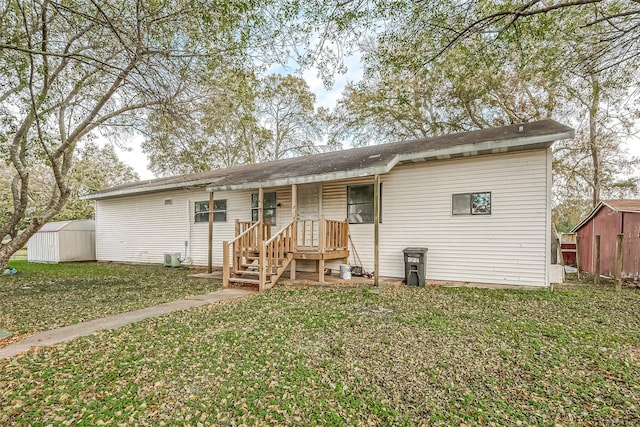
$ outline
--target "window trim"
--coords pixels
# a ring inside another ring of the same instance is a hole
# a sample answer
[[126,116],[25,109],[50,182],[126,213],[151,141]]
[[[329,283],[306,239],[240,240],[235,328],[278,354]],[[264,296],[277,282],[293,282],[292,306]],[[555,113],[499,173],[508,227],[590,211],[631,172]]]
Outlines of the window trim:
[[[227,222],[227,199],[215,199],[214,202],[213,217],[214,215],[213,221],[220,223]],[[209,210],[198,211],[198,204],[206,203],[208,206],[209,200],[203,200],[201,201],[194,201],[194,223],[208,223],[208,218]],[[225,207],[224,209],[216,208],[216,202],[224,202]],[[222,220],[216,219],[216,213],[224,213],[224,219]],[[205,213],[207,215],[206,220],[198,220],[199,217],[204,217]]]
[[[492,215],[492,191],[477,191],[479,192],[457,193],[453,193],[451,197],[451,216],[483,216]],[[481,195],[488,195],[489,199],[489,208],[488,212],[474,212],[473,206],[474,196],[478,196]],[[454,212],[454,200],[455,196],[469,196],[469,202],[468,211],[462,212]]]
[[[373,189],[371,203],[370,202],[372,212],[374,211],[375,201],[375,183],[371,183],[369,184],[359,184],[347,185],[346,198],[346,205],[347,217],[349,224],[374,224],[374,215],[372,215],[371,221],[353,222],[349,213],[350,209],[349,210],[350,206],[355,205],[362,205],[365,203],[349,203],[351,189],[355,187],[372,187]],[[379,223],[382,223],[382,183],[380,183],[380,190],[379,197],[380,201],[379,208]]]

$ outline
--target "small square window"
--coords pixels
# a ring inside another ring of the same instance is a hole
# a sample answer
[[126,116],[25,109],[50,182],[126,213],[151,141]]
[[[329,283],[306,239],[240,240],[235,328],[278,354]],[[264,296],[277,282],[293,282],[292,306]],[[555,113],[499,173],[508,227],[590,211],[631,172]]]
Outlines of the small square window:
[[[226,198],[221,200],[214,200],[213,221],[216,222],[226,222],[227,212],[227,202]],[[208,222],[209,218],[209,201],[199,201],[195,203],[195,222]]]
[[452,194],[452,215],[491,215],[491,192],[482,192],[480,193],[472,193]]

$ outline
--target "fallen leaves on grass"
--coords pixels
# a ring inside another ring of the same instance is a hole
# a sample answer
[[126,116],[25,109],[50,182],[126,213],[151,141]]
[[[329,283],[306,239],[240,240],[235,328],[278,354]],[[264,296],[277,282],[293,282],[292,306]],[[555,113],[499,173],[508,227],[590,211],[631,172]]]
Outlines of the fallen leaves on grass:
[[192,309],[110,331],[0,363],[0,409],[8,423],[158,425],[434,425],[517,425],[544,424],[636,425],[640,406],[640,364],[629,355],[640,346],[640,321],[636,312],[640,294],[629,289],[619,293],[603,289],[573,289],[556,291],[499,291],[468,289],[419,289],[402,287],[374,293],[366,289],[276,288],[246,299]]
[[188,275],[194,271],[184,269],[173,269],[155,265],[133,265],[96,263],[40,264],[28,264],[24,262],[14,262],[22,273],[18,275],[0,278],[0,327],[10,330],[19,335],[57,328],[80,322],[147,307],[154,305],[216,290],[220,284],[205,280],[188,279]]

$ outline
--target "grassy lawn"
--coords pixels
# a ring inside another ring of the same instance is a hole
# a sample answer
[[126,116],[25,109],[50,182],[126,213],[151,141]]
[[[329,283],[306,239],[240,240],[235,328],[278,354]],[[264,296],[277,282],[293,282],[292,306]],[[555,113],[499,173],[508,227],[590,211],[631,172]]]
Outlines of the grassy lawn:
[[189,295],[206,293],[216,289],[217,285],[209,281],[187,279],[187,274],[194,272],[186,269],[173,269],[160,266],[83,263],[43,264],[28,264],[26,260],[12,259],[8,265],[17,269],[20,273],[9,276],[0,276],[0,328],[6,329],[18,334],[22,334],[45,330],[145,307],[182,298]]
[[637,425],[640,417],[640,290],[626,289],[617,293],[610,287],[571,286],[555,291],[506,291],[442,288],[390,288],[377,293],[371,289],[297,288],[279,287],[248,298],[171,314],[28,354],[10,361],[0,361],[0,424],[109,425],[422,425]]

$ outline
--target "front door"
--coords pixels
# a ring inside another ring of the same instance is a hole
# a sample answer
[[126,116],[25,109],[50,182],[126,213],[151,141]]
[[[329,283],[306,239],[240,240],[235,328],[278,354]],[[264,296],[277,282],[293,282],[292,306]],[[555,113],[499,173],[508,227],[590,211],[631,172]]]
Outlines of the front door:
[[320,212],[320,204],[321,194],[320,185],[313,184],[298,187],[298,247],[302,248],[307,247],[318,247],[318,235]]

